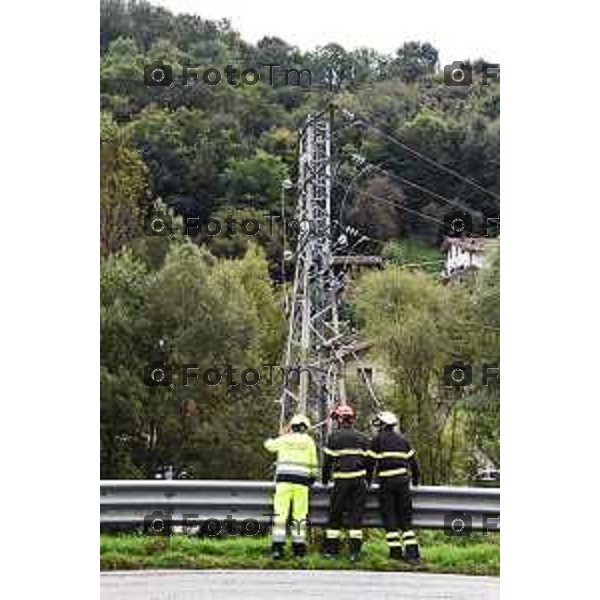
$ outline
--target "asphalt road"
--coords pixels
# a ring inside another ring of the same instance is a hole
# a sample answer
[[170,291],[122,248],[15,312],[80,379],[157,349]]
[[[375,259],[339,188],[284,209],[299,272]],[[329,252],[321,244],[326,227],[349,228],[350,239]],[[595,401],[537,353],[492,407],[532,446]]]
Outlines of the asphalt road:
[[203,598],[218,600],[280,600],[284,598],[305,599],[349,600],[359,598],[363,600],[396,599],[494,600],[500,598],[500,578],[418,573],[401,573],[354,571],[283,571],[130,571],[101,573],[101,600],[143,599],[148,600],[189,600]]

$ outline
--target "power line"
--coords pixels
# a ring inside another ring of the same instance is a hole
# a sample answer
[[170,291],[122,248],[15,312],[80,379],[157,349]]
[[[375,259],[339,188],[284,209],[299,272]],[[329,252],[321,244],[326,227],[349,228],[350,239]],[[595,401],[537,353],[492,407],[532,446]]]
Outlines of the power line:
[[462,205],[461,203],[449,199],[436,192],[429,189],[406,178],[398,176],[383,168],[373,163],[365,163],[361,168],[354,176],[351,180],[349,186],[340,185],[345,188],[345,193],[340,206],[340,221],[343,221],[343,211],[345,207],[348,196],[353,186],[357,179],[371,169],[375,169],[381,171],[390,178],[420,190],[442,201],[475,215],[479,215],[479,213]]
[[430,164],[435,166],[447,173],[456,177],[500,201],[500,196],[494,192],[487,189],[471,178],[466,176],[447,166],[442,164],[434,159],[423,154],[397,138],[388,133],[378,126],[371,120],[359,115],[361,121],[363,121],[385,138],[398,145],[411,154]]
[[440,194],[406,178],[395,174],[377,165],[373,165],[374,168],[384,173],[389,177],[416,189],[417,189],[435,198],[453,206],[455,206],[466,212],[476,215],[480,214],[479,212],[469,208],[456,201],[445,197]]
[[[362,190],[356,190],[356,193],[372,198],[372,199],[381,201],[421,217],[437,223],[443,226],[447,225],[438,219],[415,209],[412,209],[402,204],[396,203],[388,199],[370,193]],[[349,188],[344,184],[337,182],[343,189],[348,190]]]

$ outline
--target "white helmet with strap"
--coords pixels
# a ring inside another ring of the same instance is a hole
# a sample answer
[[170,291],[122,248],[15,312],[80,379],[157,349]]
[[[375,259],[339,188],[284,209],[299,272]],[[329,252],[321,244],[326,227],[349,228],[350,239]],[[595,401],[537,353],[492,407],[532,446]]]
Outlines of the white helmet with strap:
[[398,424],[398,419],[395,414],[389,411],[382,411],[376,415],[375,419],[372,421],[373,425],[381,427],[382,426],[394,426]]

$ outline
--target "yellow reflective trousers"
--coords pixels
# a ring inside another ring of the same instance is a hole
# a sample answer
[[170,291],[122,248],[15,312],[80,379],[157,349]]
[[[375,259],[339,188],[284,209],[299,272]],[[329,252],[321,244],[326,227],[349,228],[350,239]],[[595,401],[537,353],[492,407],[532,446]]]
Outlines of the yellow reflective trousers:
[[286,523],[291,510],[291,518],[290,527],[293,543],[305,543],[306,539],[306,530],[309,502],[309,486],[286,482],[278,482],[276,485],[274,499],[274,522],[272,536],[272,542],[284,542],[286,537]]

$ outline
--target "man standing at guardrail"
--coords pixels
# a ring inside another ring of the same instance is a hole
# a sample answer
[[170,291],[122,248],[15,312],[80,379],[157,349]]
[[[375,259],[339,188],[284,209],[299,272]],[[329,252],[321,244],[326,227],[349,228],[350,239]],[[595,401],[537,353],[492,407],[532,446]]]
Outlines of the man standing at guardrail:
[[325,533],[324,556],[329,557],[338,556],[340,548],[340,540],[344,514],[348,512],[349,528],[348,532],[349,540],[350,560],[354,562],[358,559],[362,545],[362,522],[368,491],[367,481],[371,478],[371,460],[368,456],[369,440],[367,436],[354,429],[356,414],[350,405],[342,404],[336,407],[330,416],[337,424],[338,429],[329,436],[324,453],[323,482],[326,486],[332,476],[334,484],[330,499],[328,528]]
[[393,413],[385,411],[378,414],[372,423],[380,431],[372,441],[370,455],[376,461],[375,468],[379,481],[380,505],[391,559],[403,559],[416,563],[420,558],[419,548],[415,533],[412,529],[412,502],[409,481],[409,470],[414,486],[418,485],[420,474],[419,464],[415,456],[415,451],[405,437],[395,430],[398,420]]
[[316,479],[318,465],[316,447],[314,442],[307,432],[310,427],[310,421],[303,415],[295,415],[290,422],[291,432],[283,434],[276,438],[266,440],[264,446],[268,451],[277,453],[276,470],[276,486],[274,498],[274,522],[272,536],[272,558],[277,559],[283,558],[286,535],[286,525],[291,505],[294,524],[295,528],[292,532],[292,546],[295,557],[302,557],[306,555],[306,525],[309,508],[309,488]]

